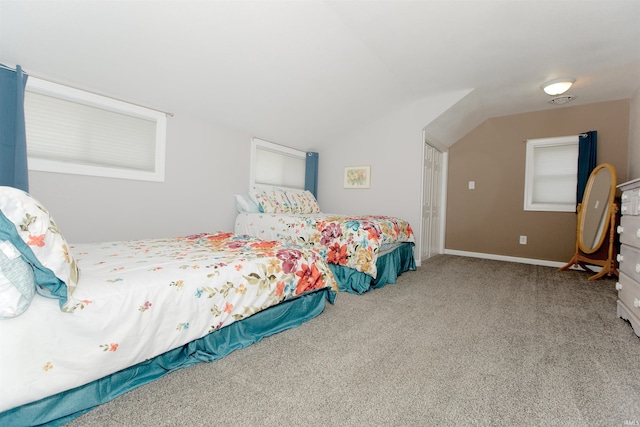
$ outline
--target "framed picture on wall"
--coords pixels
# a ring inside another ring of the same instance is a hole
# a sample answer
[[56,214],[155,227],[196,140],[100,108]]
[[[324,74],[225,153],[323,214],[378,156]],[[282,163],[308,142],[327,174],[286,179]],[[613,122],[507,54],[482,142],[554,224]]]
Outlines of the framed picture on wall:
[[371,176],[371,166],[350,166],[344,168],[344,188],[357,189],[363,189],[370,188]]

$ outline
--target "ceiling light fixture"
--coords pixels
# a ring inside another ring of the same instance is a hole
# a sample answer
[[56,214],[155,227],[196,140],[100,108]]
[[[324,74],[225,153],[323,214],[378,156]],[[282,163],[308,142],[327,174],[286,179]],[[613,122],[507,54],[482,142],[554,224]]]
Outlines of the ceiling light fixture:
[[575,81],[575,78],[561,78],[552,80],[545,83],[541,86],[545,93],[551,96],[555,96],[560,95],[568,91],[572,85]]

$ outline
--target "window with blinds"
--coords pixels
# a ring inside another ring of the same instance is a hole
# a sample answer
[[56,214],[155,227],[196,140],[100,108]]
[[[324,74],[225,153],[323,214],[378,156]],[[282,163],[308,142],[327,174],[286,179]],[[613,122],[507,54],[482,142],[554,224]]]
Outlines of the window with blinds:
[[576,205],[578,158],[578,149],[579,137],[577,135],[565,137],[533,139],[527,140],[526,155],[525,188],[524,209],[532,211],[548,211],[571,212],[575,211]]
[[250,187],[261,185],[305,189],[305,181],[306,152],[266,141],[256,138],[252,138],[251,165]]
[[42,171],[156,181],[164,181],[166,114],[157,111],[35,78],[29,76],[25,94],[25,120],[29,169]]

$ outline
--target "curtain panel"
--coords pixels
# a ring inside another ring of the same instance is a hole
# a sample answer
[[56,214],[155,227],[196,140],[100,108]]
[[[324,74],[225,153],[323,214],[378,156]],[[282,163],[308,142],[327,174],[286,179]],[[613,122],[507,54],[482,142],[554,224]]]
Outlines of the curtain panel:
[[305,170],[305,190],[309,191],[317,198],[318,165],[319,155],[317,152],[307,152]]
[[579,135],[578,169],[577,180],[577,196],[576,200],[579,205],[582,201],[583,197],[590,174],[597,165],[597,131],[589,131]]
[[28,178],[27,155],[24,109],[24,92],[28,76],[22,72],[22,68],[18,65],[15,70],[0,64],[0,185],[14,187],[28,192]]

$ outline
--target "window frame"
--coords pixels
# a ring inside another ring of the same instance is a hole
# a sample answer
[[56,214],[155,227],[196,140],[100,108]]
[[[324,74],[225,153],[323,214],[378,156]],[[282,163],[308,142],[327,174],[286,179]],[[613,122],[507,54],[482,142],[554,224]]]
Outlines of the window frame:
[[531,211],[566,212],[575,212],[576,208],[576,199],[571,203],[545,203],[533,202],[533,196],[534,184],[533,184],[535,165],[535,158],[534,153],[535,149],[539,148],[559,146],[575,146],[576,154],[576,194],[577,192],[577,158],[579,146],[579,134],[567,136],[531,139],[526,140],[526,154],[525,177],[524,204],[524,211]]
[[[155,134],[154,171],[146,171],[121,167],[84,164],[71,160],[65,161],[37,158],[28,156],[28,170],[114,178],[161,182],[165,181],[166,135],[167,114],[162,112],[105,96],[41,79],[29,76],[25,90],[29,92],[37,93],[75,103],[114,112],[132,117],[153,121],[156,125]],[[27,134],[27,147],[29,142]]]

